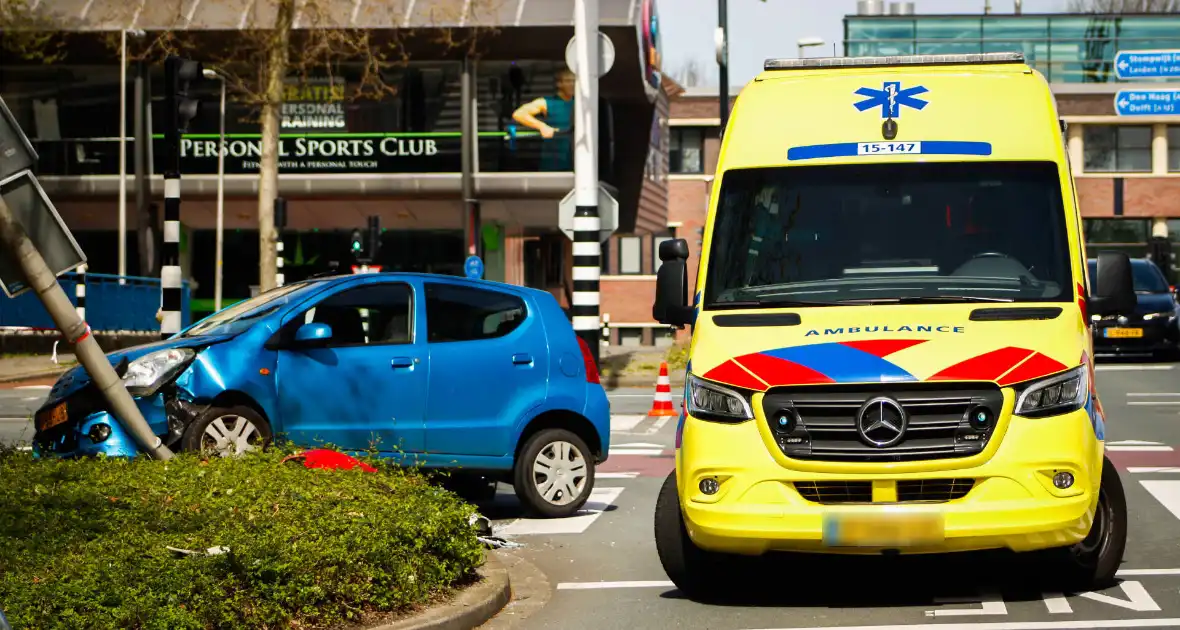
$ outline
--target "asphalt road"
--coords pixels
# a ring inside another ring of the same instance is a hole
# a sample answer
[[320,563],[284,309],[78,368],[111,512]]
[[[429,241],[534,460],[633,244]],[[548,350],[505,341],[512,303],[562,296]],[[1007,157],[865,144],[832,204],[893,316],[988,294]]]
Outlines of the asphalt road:
[[1108,451],[1121,473],[1130,508],[1130,534],[1119,585],[1100,592],[1076,594],[1043,593],[1041,586],[1025,579],[1024,560],[997,553],[893,559],[778,556],[751,564],[733,577],[746,595],[707,605],[686,600],[664,575],[654,547],[652,516],[658,488],[671,470],[675,423],[630,417],[645,412],[651,395],[643,391],[617,392],[612,403],[616,416],[610,460],[600,470],[592,500],[581,515],[555,521],[522,519],[511,490],[502,488],[495,502],[482,508],[493,519],[497,534],[522,546],[505,552],[538,568],[547,577],[548,601],[527,616],[492,626],[530,629],[705,628],[726,630],[812,628],[892,630],[928,625],[949,630],[1042,630],[1078,628],[1180,627],[1180,443],[1180,365],[1109,362],[1099,365],[1098,385],[1108,417]]

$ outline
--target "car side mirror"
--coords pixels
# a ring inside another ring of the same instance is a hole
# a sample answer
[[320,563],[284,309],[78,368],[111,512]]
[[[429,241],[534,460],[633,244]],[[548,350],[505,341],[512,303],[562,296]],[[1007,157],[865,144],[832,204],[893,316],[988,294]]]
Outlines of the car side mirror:
[[678,328],[682,328],[692,322],[693,309],[688,300],[687,260],[689,255],[687,241],[683,239],[671,239],[661,243],[659,249],[659,257],[662,263],[657,273],[656,291],[652,317],[658,322]]
[[332,339],[333,331],[329,325],[322,323],[309,323],[303,325],[296,331],[295,338],[295,345],[303,347],[313,347],[326,345]]
[[1091,313],[1097,315],[1110,315],[1130,313],[1134,312],[1137,302],[1134,288],[1131,261],[1124,252],[1102,252],[1098,254],[1096,268],[1097,274],[1088,307]]

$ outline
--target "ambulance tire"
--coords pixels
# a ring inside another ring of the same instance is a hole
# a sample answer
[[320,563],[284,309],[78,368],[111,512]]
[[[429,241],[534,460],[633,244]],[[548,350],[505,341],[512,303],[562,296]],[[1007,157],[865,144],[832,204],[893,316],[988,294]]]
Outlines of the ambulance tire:
[[672,472],[665,480],[658,495],[655,511],[654,524],[655,541],[659,558],[666,574],[681,592],[691,600],[702,602],[714,600],[728,593],[727,583],[734,577],[724,569],[728,555],[702,550],[693,543],[685,527],[676,482],[676,473]]
[[1116,583],[1115,577],[1123,558],[1128,531],[1126,498],[1121,480],[1115,467],[1108,458],[1104,458],[1099,500],[1091,530],[1086,539],[1069,547],[1052,550],[1048,577],[1057,581],[1063,581],[1062,590],[1069,592],[1087,591],[1109,587]]
[[[513,476],[514,491],[525,509],[530,513],[545,518],[564,518],[576,514],[584,505],[592,492],[595,481],[595,462],[590,450],[582,438],[567,429],[549,428],[533,434],[522,447],[514,465]],[[543,491],[549,490],[544,477],[537,479],[536,467],[538,463],[552,471],[565,474],[557,479],[563,483],[551,500],[545,497]],[[580,470],[582,474],[574,474]]]

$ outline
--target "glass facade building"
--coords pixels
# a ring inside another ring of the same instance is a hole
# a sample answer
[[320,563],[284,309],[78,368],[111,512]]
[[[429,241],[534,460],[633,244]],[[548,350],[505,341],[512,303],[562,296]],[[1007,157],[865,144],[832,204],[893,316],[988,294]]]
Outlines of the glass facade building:
[[845,18],[845,55],[852,56],[931,54],[959,54],[1016,51],[1023,52],[1027,61],[1053,83],[1098,83],[1117,82],[1113,60],[1119,50],[1180,49],[1180,15],[1123,15],[1119,16],[1064,14],[988,15],[898,15],[880,16],[851,15]]

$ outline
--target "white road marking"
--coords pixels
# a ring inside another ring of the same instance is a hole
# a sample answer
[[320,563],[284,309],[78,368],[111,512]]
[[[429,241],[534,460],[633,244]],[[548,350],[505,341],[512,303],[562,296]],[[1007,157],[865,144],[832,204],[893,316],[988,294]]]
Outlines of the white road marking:
[[608,393],[608,398],[623,398],[640,397],[653,398],[653,394],[620,394]]
[[1155,628],[1180,626],[1180,618],[1155,618],[1151,619],[1074,620],[1068,621],[1022,622],[996,622],[940,623],[930,624],[926,623],[885,625],[786,627],[766,630],[898,630],[927,629],[932,628],[938,630],[1079,630],[1129,628]]
[[1142,474],[1165,473],[1180,473],[1180,467],[1129,467],[1125,470],[1132,474]]
[[1043,594],[1042,597],[1048,612],[1052,614],[1065,614],[1072,613],[1073,610],[1067,599],[1061,593],[1054,593],[1050,594]]
[[595,475],[596,479],[633,479],[638,477],[640,473],[636,472],[596,472]]
[[998,594],[990,593],[979,598],[935,598],[934,603],[939,604],[979,604],[980,608],[960,609],[938,609],[925,611],[925,615],[929,617],[959,616],[1002,615],[1008,614],[1006,605]]
[[1101,593],[1087,592],[1079,593],[1079,596],[1099,602],[1138,612],[1152,612],[1162,610],[1139,581],[1124,581],[1119,585],[1128,599],[1124,600]]
[[588,590],[611,589],[648,588],[675,588],[674,582],[668,581],[604,581],[602,582],[575,582],[559,583],[556,588],[559,590]]
[[1180,519],[1180,481],[1166,480],[1143,480],[1139,482],[1157,500],[1175,516]]
[[32,446],[21,446],[16,448],[16,450],[26,452],[28,452],[32,450]]
[[672,416],[663,416],[654,423],[646,432],[647,435],[651,435],[656,433],[662,429],[672,418]]
[[619,449],[611,448],[609,452],[611,456],[621,455],[644,456],[653,456],[662,454],[664,450],[659,448],[653,449],[629,449],[623,448]]
[[0,421],[9,422],[26,422],[31,419],[28,417],[0,417]]
[[48,390],[53,387],[49,385],[32,385],[30,386],[18,386],[13,389],[19,390]]
[[1095,365],[1095,371],[1169,371],[1174,369],[1174,365],[1162,365],[1140,364],[1138,365]]
[[1109,441],[1105,443],[1108,445],[1121,445],[1126,446],[1137,445],[1141,446],[1154,445],[1163,445],[1163,442],[1137,440],[1120,440],[1116,441]]
[[1170,446],[1152,446],[1130,445],[1116,445],[1112,446],[1108,445],[1105,447],[1107,451],[1119,451],[1126,452],[1130,451],[1139,452],[1169,452],[1175,450]]
[[628,431],[632,429],[645,419],[647,415],[618,415],[612,414],[610,420],[610,428],[612,432],[621,431]]
[[495,533],[502,536],[528,535],[582,534],[604,512],[612,505],[625,488],[615,487],[596,487],[592,491],[589,499],[578,515],[565,518],[547,519],[518,519]]
[[611,449],[620,448],[637,448],[642,449],[659,448],[663,448],[663,445],[657,443],[637,442],[629,442],[623,443],[611,444]]
[[1180,401],[1130,401],[1125,404],[1132,406],[1173,406],[1180,405]]
[[1127,393],[1126,395],[1129,397],[1180,397],[1180,393],[1168,393],[1148,392],[1146,393]]
[[1116,576],[1119,577],[1146,576],[1167,576],[1180,575],[1180,569],[1125,569],[1117,571]]

